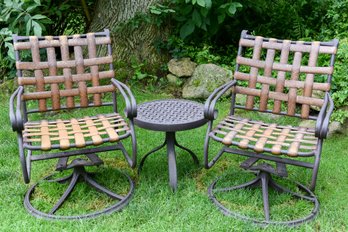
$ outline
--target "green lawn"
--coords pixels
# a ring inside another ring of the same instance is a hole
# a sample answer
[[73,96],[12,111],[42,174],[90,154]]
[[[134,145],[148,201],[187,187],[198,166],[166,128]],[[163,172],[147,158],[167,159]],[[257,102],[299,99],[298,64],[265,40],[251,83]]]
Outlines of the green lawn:
[[[243,172],[237,165],[246,158],[226,154],[211,170],[206,170],[202,167],[203,155],[203,148],[206,126],[193,130],[178,133],[178,141],[193,150],[199,157],[202,166],[195,166],[189,155],[179,149],[177,153],[178,179],[178,191],[174,193],[169,189],[166,156],[165,149],[150,157],[145,164],[142,172],[139,177],[136,171],[127,167],[120,152],[103,154],[102,158],[106,161],[104,167],[98,170],[103,178],[109,178],[105,182],[111,189],[116,188],[117,182],[113,181],[118,174],[114,170],[121,170],[129,173],[136,182],[135,194],[129,204],[123,211],[92,219],[76,221],[49,221],[36,218],[27,213],[22,203],[24,195],[30,185],[23,184],[18,156],[16,134],[11,131],[8,115],[8,96],[2,96],[0,104],[0,121],[1,125],[0,140],[0,231],[7,231],[252,231],[265,230],[248,222],[244,222],[234,218],[224,216],[209,200],[207,194],[207,188],[214,179],[223,174],[227,175],[223,179],[230,183],[241,183],[252,176]],[[328,139],[324,144],[322,159],[316,193],[321,204],[319,216],[314,221],[293,229],[272,226],[266,227],[267,231],[291,230],[310,231],[348,231],[348,136],[340,135]],[[287,218],[287,213],[294,213],[299,215],[308,212],[308,207],[302,202],[296,202],[284,195],[271,194],[270,204],[275,206],[271,210],[278,219]],[[230,207],[262,216],[262,211],[256,209],[261,206],[261,193],[242,190],[236,194],[225,197],[235,203]],[[136,127],[138,143],[138,161],[152,148],[162,143],[165,134],[158,132],[151,132]],[[64,212],[75,212],[79,206],[90,206],[91,190],[82,184],[72,196],[72,201],[63,206]],[[33,164],[31,185],[54,170],[54,161],[38,162]],[[290,179],[297,179],[308,183],[310,171],[297,168],[289,168]],[[146,93],[138,90],[135,94],[138,103],[160,98],[170,98],[170,96]],[[48,195],[44,192],[36,193],[48,200],[50,195],[57,195],[58,188],[48,187]],[[220,117],[227,113],[228,102],[224,101],[217,104],[220,111]],[[100,204],[107,202],[101,195],[91,207],[96,207]],[[286,203],[278,203],[283,199]],[[213,146],[214,151],[219,147]]]

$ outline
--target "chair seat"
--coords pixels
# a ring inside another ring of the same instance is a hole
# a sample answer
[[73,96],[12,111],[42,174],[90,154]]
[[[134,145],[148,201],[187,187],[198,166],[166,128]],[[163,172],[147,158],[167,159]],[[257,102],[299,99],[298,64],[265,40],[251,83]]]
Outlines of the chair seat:
[[26,122],[24,126],[23,136],[24,146],[30,149],[48,150],[53,149],[67,149],[75,147],[84,147],[90,145],[100,145],[106,142],[116,142],[123,138],[128,137],[130,133],[130,129],[124,119],[118,113],[114,113],[110,114],[102,114],[91,117],[87,116],[83,118],[66,120],[59,119],[52,121],[46,121],[48,120]]
[[313,155],[317,147],[318,140],[315,136],[315,130],[310,128],[287,126],[278,125],[274,123],[267,123],[260,121],[253,121],[249,119],[241,118],[234,116],[229,116],[220,122],[214,130],[208,135],[216,140],[221,142],[226,145],[235,145],[244,149],[252,149],[258,153],[267,152],[277,155],[281,154],[290,156],[307,155]]

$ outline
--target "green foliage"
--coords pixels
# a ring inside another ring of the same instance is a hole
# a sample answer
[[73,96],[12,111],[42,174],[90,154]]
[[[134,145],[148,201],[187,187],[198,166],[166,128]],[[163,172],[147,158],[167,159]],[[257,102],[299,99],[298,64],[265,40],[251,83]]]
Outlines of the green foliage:
[[322,26],[325,21],[324,15],[326,14],[328,8],[327,7],[332,0],[278,0],[271,3],[270,5],[268,1],[258,1],[254,5],[253,1],[249,1],[245,5],[244,11],[240,13],[245,15],[236,15],[242,17],[241,21],[247,29],[253,30],[257,34],[278,38],[290,39],[309,38],[316,38],[320,33]]
[[343,111],[348,109],[348,90],[347,86],[348,80],[348,38],[345,38],[340,41],[339,49],[337,54],[334,73],[332,83],[332,97],[334,101],[335,107],[335,111],[332,118],[335,120],[342,122],[348,117],[348,111]]
[[343,0],[337,1],[333,0],[327,5],[329,6],[326,14],[324,18],[325,25],[323,23],[322,34],[327,37],[331,37],[336,36],[340,38],[344,38],[348,36],[348,2],[347,0]]
[[201,36],[209,38],[215,35],[228,17],[232,17],[242,5],[238,2],[233,1],[215,0],[216,1],[208,0],[169,0],[166,5],[158,4],[150,8],[150,12],[156,15],[169,18],[176,23],[175,29],[177,29],[175,33],[180,36],[180,38],[184,39],[188,37],[194,38],[198,36]]
[[3,5],[0,6],[0,24],[2,28],[0,31],[0,73],[1,75],[0,79],[5,80],[14,76],[13,66],[14,62],[14,51],[12,43],[12,34],[17,34],[30,35],[32,34],[40,36],[45,29],[45,25],[52,23],[47,17],[39,13],[41,6],[40,0],[36,0],[32,2],[30,2],[19,0],[9,1],[11,0],[5,0]]
[[[38,0],[29,1],[25,0],[4,0],[3,4],[0,5],[0,28],[1,26],[0,35],[0,80],[4,81],[4,80],[15,77],[14,64],[14,51],[12,43],[12,34],[25,35],[35,35],[40,36],[46,34],[58,35],[63,34],[82,33],[87,27],[87,22],[85,18],[84,11],[80,5],[81,1],[77,0],[65,1],[55,1],[51,0],[42,2]],[[88,0],[87,4],[90,9],[93,3],[93,0]]]

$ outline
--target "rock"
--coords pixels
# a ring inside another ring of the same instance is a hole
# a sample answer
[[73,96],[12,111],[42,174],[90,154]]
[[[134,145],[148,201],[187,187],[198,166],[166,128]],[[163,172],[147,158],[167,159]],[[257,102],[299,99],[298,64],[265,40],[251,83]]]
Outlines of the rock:
[[[325,95],[325,92],[323,91],[317,90],[313,90],[312,93],[312,97],[320,99],[324,99]],[[316,106],[314,105],[310,105],[310,108],[317,111],[320,111],[321,107]]]
[[178,79],[180,79],[176,76],[172,74],[168,74],[167,77],[167,81],[168,79],[169,84],[173,85],[177,85]]
[[236,94],[235,104],[236,103],[238,105],[240,105],[245,106],[246,102],[247,96],[243,94]]
[[[320,90],[313,90],[312,92],[312,96],[313,98],[324,99],[325,95],[325,92]],[[321,107],[313,105],[310,105],[310,108],[316,111],[320,111]],[[303,96],[303,89],[298,89],[297,91],[297,95],[299,96]]]
[[[345,132],[344,125],[343,126],[340,122],[334,121],[332,122],[330,122],[329,127],[328,135],[326,136],[330,137],[334,134],[340,134]],[[311,128],[315,128],[316,124],[316,121],[312,120],[303,120],[300,124],[299,126],[302,127]]]
[[188,77],[192,76],[193,73],[197,65],[197,64],[191,61],[190,58],[182,58],[180,59],[171,59],[168,63],[168,68],[171,73],[178,77]]
[[311,128],[315,128],[316,125],[316,121],[314,120],[302,120],[300,124],[299,123],[299,127]]
[[[197,67],[192,76],[185,84],[183,88],[183,98],[206,98],[218,87],[226,83],[232,79],[232,72],[214,64],[203,64],[198,66]],[[228,91],[227,95],[232,91]]]
[[344,129],[342,124],[341,123],[337,121],[334,121],[330,123],[329,126],[329,128],[328,135],[326,136],[330,137],[334,134],[339,133],[344,133]]

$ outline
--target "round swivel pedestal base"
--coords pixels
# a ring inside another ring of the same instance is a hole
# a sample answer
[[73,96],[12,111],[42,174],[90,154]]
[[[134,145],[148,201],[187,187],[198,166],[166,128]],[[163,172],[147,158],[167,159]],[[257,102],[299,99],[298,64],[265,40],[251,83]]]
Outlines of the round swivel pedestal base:
[[[297,187],[308,195],[303,195],[292,191],[281,185],[275,182],[275,181],[271,176],[271,174],[263,170],[259,170],[256,178],[248,182],[235,186],[224,188],[216,188],[217,183],[220,179],[215,180],[208,188],[208,193],[209,197],[214,204],[221,210],[224,215],[229,216],[235,217],[246,221],[250,221],[257,224],[264,226],[270,224],[282,225],[295,226],[314,219],[317,214],[319,210],[319,203],[315,195],[306,187],[299,183],[295,183]],[[255,187],[256,186],[261,186],[262,192],[265,219],[259,218],[255,218],[233,211],[226,207],[226,203],[217,199],[216,194],[219,193],[234,191],[235,190],[245,188]],[[310,202],[313,206],[312,211],[307,215],[303,217],[294,220],[284,221],[275,221],[271,219],[270,215],[268,195],[268,191],[269,187],[270,187],[281,193],[281,192],[290,194],[293,197]]]
[[[126,174],[122,173],[127,179],[129,183],[129,191],[125,196],[124,194],[120,195],[113,192],[96,182],[92,177],[92,173],[88,173],[83,166],[92,166],[90,165],[83,165],[86,164],[85,160],[76,159],[74,164],[68,168],[73,168],[73,173],[68,176],[56,179],[51,179],[52,175],[46,177],[42,180],[50,183],[55,182],[60,184],[64,184],[69,181],[67,188],[63,194],[57,202],[51,209],[47,214],[47,212],[43,212],[34,207],[31,202],[31,198],[36,188],[40,185],[38,183],[30,187],[25,196],[24,201],[24,205],[28,212],[33,215],[40,218],[53,219],[76,219],[91,218],[121,210],[127,205],[133,193],[134,189],[134,184],[130,177]],[[63,204],[69,196],[78,182],[78,180],[85,181],[88,185],[101,192],[105,194],[109,197],[113,199],[117,202],[103,209],[96,211],[80,215],[55,215],[55,214]]]

